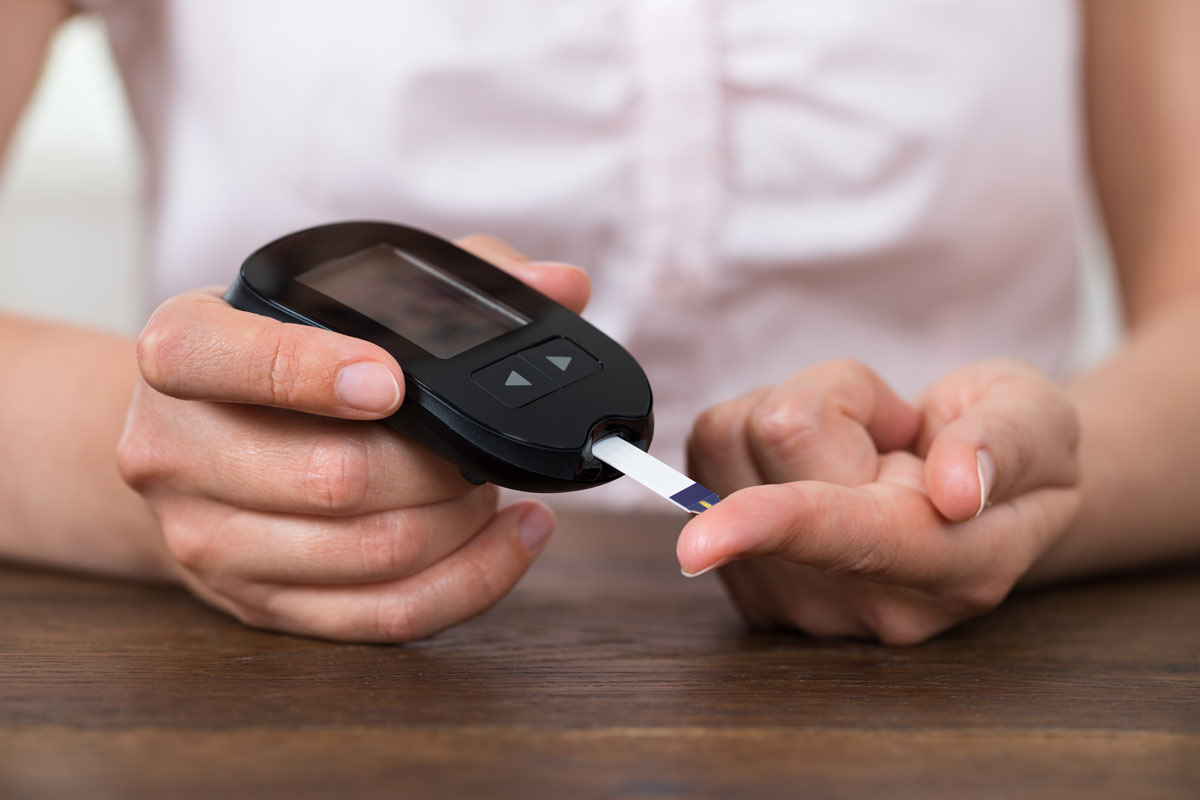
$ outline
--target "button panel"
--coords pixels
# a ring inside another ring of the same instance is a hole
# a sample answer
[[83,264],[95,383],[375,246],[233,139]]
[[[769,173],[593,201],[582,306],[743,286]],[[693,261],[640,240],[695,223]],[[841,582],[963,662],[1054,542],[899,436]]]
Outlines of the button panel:
[[472,374],[472,379],[508,408],[519,408],[556,390],[602,370],[602,364],[577,345],[565,338],[557,338],[503,359]]
[[559,386],[565,386],[602,370],[602,364],[573,342],[564,338],[558,338],[523,351],[519,355],[547,375]]
[[559,388],[553,381],[518,355],[513,355],[473,373],[471,377],[474,381],[507,407],[516,408],[523,406]]

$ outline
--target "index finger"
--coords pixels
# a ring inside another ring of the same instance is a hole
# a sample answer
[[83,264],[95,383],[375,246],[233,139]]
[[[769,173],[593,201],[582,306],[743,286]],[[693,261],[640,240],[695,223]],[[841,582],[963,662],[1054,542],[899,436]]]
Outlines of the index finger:
[[928,499],[910,488],[880,483],[857,489],[813,480],[751,487],[732,494],[717,505],[691,520],[681,534],[676,549],[682,569],[693,575],[736,558],[771,555],[832,574],[877,578],[918,586],[952,576],[972,557],[963,550],[981,545],[978,537],[946,525]]
[[590,282],[586,273],[580,268],[561,262],[535,262],[502,240],[491,236],[475,234],[455,240],[455,244],[476,256],[489,262],[500,268],[576,313],[581,313],[590,297]]
[[403,398],[403,375],[394,358],[383,349],[368,342],[310,326],[286,323],[232,308],[220,298],[220,289],[210,287],[176,296],[163,304],[152,316],[138,340],[138,364],[147,383],[160,392],[182,399],[228,402],[268,406],[349,419],[377,419],[395,412]]

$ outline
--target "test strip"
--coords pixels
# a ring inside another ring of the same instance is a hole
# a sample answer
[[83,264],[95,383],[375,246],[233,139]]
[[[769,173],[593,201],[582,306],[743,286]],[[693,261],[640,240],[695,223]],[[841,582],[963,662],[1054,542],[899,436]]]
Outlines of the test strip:
[[701,513],[719,502],[719,496],[710,489],[692,480],[619,436],[610,436],[595,443],[591,450],[598,459],[611,466],[688,512],[695,514]]

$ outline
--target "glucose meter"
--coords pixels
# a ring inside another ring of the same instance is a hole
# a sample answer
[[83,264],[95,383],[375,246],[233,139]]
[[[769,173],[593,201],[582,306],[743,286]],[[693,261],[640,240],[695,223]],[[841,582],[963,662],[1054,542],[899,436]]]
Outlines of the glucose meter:
[[607,482],[623,474],[592,454],[592,444],[613,435],[643,451],[649,447],[653,429],[651,388],[640,366],[624,348],[574,313],[500,269],[439,237],[405,226],[375,222],[345,222],[305,229],[266,245],[248,257],[224,297],[234,307],[287,322],[315,326],[369,341],[392,353],[404,372],[406,389],[403,404],[385,423],[460,467],[467,478],[521,490],[545,492],[578,490]]

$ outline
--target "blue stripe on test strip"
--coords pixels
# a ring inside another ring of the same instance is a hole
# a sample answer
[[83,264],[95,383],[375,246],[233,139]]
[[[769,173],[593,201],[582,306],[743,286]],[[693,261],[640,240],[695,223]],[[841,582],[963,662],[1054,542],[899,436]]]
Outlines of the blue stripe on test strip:
[[719,502],[719,496],[710,489],[698,483],[693,483],[689,486],[670,496],[670,500],[692,513],[701,513]]

